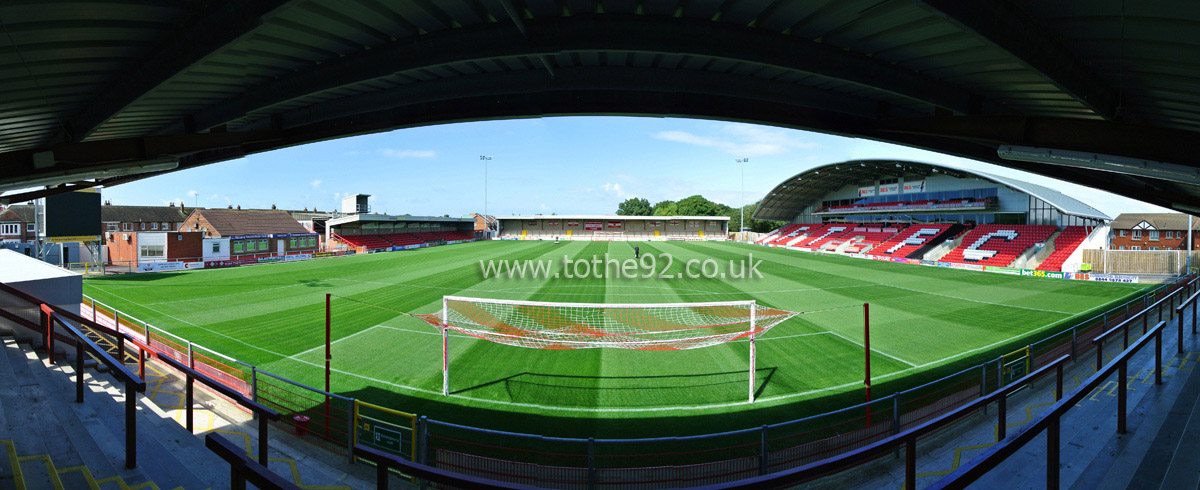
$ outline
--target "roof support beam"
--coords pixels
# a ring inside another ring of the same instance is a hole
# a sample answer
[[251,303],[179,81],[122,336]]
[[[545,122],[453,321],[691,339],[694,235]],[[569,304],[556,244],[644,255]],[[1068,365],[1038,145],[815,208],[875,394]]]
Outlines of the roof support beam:
[[90,102],[64,123],[65,129],[52,139],[52,143],[75,142],[83,141],[103,124],[128,106],[170,80],[174,76],[251,33],[262,24],[263,17],[288,4],[292,0],[239,0],[219,3],[216,7],[200,16],[160,45],[132,68],[124,72],[103,91],[96,95]]
[[980,36],[1016,57],[1105,120],[1115,120],[1118,116],[1119,93],[1101,82],[1099,77],[1062,44],[1048,34],[1051,29],[1039,25],[1034,19],[1013,7],[1009,2],[993,0],[917,0],[963,28]]
[[896,119],[879,121],[874,125],[877,130],[894,134],[904,133],[985,142],[997,145],[1003,144],[1078,151],[1130,157],[1191,166],[1200,167],[1200,153],[1195,151],[1196,134],[1192,132],[1155,127],[1123,124],[1103,121],[1068,118],[1012,116],[952,116],[911,119]]
[[[410,70],[483,59],[553,56],[563,53],[609,51],[683,55],[736,61],[802,72],[866,86],[907,97],[958,114],[966,114],[979,104],[975,95],[955,85],[866,56],[818,42],[758,29],[692,19],[672,19],[668,22],[647,16],[612,14],[587,14],[564,18],[524,19],[516,29],[492,25],[450,30],[402,40],[272,80],[235,97],[203,109],[193,116],[200,131],[233,121],[248,114],[301,97]],[[181,125],[175,123],[159,132],[179,131]]]

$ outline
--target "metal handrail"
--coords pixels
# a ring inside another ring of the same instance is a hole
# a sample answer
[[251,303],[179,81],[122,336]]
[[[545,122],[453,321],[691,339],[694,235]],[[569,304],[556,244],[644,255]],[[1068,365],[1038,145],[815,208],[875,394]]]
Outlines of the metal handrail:
[[[1169,302],[1172,306],[1177,296],[1188,288],[1196,286],[1197,279],[1193,278],[1182,286],[1169,293],[1159,300],[1126,319],[1117,325],[1101,333],[1091,340],[1096,347],[1097,356],[1096,369],[1100,370],[1103,364],[1104,340],[1118,331],[1123,332],[1122,350],[1129,348],[1128,331],[1131,324],[1140,318],[1144,335],[1148,330],[1148,319],[1151,312],[1157,309],[1159,313],[1159,320],[1162,321],[1162,313],[1161,309],[1164,302]],[[1176,309],[1169,310],[1174,313]]]
[[[916,440],[947,425],[993,401],[1003,404],[1008,394],[1029,384],[1053,370],[1057,372],[1056,387],[1056,396],[1061,397],[1063,366],[1071,357],[1065,355],[1015,381],[954,410],[925,423],[858,449],[793,469],[737,481],[692,488],[709,490],[753,488],[773,488],[783,485],[795,484],[860,464],[864,461],[889,453],[902,446],[906,446],[906,476],[907,488],[915,488],[915,448]],[[395,468],[406,474],[428,479],[433,482],[471,488],[506,489],[529,489],[533,487],[477,478],[447,471],[403,459],[362,446],[355,446],[352,450],[355,457],[375,461],[379,466],[378,489],[387,489],[386,473],[388,468]],[[1000,409],[998,417],[1004,427],[1004,410]],[[439,422],[440,425],[453,425]]]
[[1162,333],[1167,322],[1163,321],[1156,325],[1117,356],[1108,364],[1081,383],[1070,396],[1062,398],[1032,421],[1026,424],[1010,438],[990,447],[983,453],[927,488],[936,490],[965,488],[1004,461],[1043,431],[1047,429],[1047,488],[1058,488],[1060,467],[1059,462],[1059,423],[1061,417],[1116,371],[1118,384],[1118,433],[1125,433],[1128,360],[1153,339],[1157,342],[1155,384],[1161,384],[1162,365],[1161,361]]
[[247,457],[242,450],[228,440],[213,433],[209,433],[205,439],[205,446],[219,457],[229,463],[231,467],[231,488],[245,488],[245,484],[249,482],[261,490],[302,490],[299,486],[274,473],[263,465]]
[[137,392],[144,392],[146,387],[144,379],[131,371],[124,363],[117,360],[104,349],[98,346],[73,325],[63,321],[55,314],[51,317],[67,330],[74,338],[80,340],[76,344],[77,348],[88,351],[100,362],[106,366],[119,378],[127,383],[133,383],[137,388]]
[[50,305],[41,302],[39,306],[44,322],[46,344],[49,360],[53,363],[55,353],[52,341],[55,335],[53,323],[58,322],[73,338],[72,342],[76,349],[76,363],[75,367],[76,379],[76,403],[82,403],[84,395],[84,351],[90,352],[98,358],[100,362],[108,366],[117,377],[124,381],[125,397],[125,444],[126,468],[137,468],[136,421],[136,392],[145,392],[146,384],[142,378],[133,374],[123,365],[89,339],[73,325],[63,321]]
[[258,426],[259,462],[265,467],[268,463],[268,421],[280,420],[281,416],[279,412],[263,405],[247,397],[239,392],[179,361],[169,356],[161,356],[159,360],[184,373],[185,379],[185,400],[186,414],[185,427],[190,433],[194,433],[194,382],[198,380],[204,385],[231,399],[236,403],[251,410],[256,415]]
[[353,445],[352,450],[353,457],[371,462],[376,465],[377,483],[377,489],[386,490],[389,485],[389,470],[395,469],[405,474],[433,483],[446,485],[452,488],[465,488],[495,490],[544,490],[543,488],[482,478],[445,470],[415,462],[402,459],[394,455],[361,445]]

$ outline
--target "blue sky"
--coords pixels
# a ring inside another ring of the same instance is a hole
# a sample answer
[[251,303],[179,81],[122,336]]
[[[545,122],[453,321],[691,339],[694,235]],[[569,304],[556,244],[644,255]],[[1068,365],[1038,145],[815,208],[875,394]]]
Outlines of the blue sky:
[[104,189],[103,196],[115,204],[157,205],[184,200],[189,206],[265,208],[269,207],[334,209],[345,194],[371,193],[373,211],[396,214],[460,216],[484,210],[484,168],[479,155],[493,155],[488,165],[488,211],[493,214],[611,214],[622,200],[635,196],[655,202],[698,194],[732,206],[740,205],[741,173],[735,158],[750,157],[745,169],[745,201],[753,203],[781,181],[814,166],[857,158],[897,158],[933,162],[1013,177],[1053,187],[1090,204],[1113,217],[1122,212],[1162,212],[1167,210],[1112,194],[975,161],[879,142],[756,125],[675,118],[597,117],[551,117],[438,125],[328,141],[284,149]]

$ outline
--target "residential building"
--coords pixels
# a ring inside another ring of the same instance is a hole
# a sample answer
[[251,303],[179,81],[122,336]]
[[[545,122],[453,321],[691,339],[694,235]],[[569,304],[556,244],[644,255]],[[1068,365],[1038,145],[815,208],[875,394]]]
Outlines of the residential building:
[[0,210],[0,243],[32,243],[36,238],[36,231],[35,208],[31,205],[13,205]]
[[[1181,213],[1123,213],[1111,222],[1110,248],[1114,250],[1175,250],[1186,249],[1187,234],[1189,216]],[[1193,219],[1193,249],[1200,249],[1200,219]]]
[[230,242],[230,258],[237,258],[267,256],[276,256],[315,252],[319,250],[318,235],[310,231],[293,218],[288,212],[281,210],[203,209],[195,209],[185,221],[180,231],[200,232],[204,238],[227,238]]

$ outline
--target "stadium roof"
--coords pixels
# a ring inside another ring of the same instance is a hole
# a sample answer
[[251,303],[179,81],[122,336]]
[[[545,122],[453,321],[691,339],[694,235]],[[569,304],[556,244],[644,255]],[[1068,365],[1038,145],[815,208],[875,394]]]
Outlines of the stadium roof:
[[[1200,139],[1200,65],[1193,40],[1200,39],[1200,2],[913,0],[582,0],[560,1],[504,0],[238,0],[229,2],[160,0],[79,2],[17,0],[0,3],[5,35],[0,40],[0,191],[55,184],[108,185],[312,141],[446,122],[572,114],[679,116],[753,122],[882,140],[993,162],[1116,192],[1161,205],[1183,204],[1200,211],[1200,154],[1193,143]],[[1003,145],[1084,152],[1075,159],[1039,158],[1052,164],[1002,158],[998,151]],[[0,198],[16,203],[44,193],[40,190]],[[1151,160],[1122,165],[1113,155]]]
[[585,220],[589,219],[598,220],[630,220],[639,221],[662,220],[702,220],[729,221],[731,217],[725,216],[640,216],[618,215],[514,215],[512,216],[497,216],[496,219],[501,220],[522,220],[545,219],[573,219]]
[[333,218],[327,221],[327,226],[336,226],[348,223],[361,221],[378,222],[439,222],[462,223],[474,223],[474,218],[451,217],[437,216],[414,216],[408,215],[398,216],[381,214],[365,213],[359,214],[351,214]]
[[886,159],[854,160],[820,166],[800,173],[779,184],[762,199],[753,216],[757,220],[791,220],[807,206],[816,202],[829,193],[848,185],[858,185],[884,177],[899,177],[907,175],[929,176],[938,173],[960,178],[977,178],[1000,184],[1041,199],[1065,214],[1105,220],[1111,219],[1100,211],[1076,199],[1049,188],[1015,179],[979,172],[914,161]]

